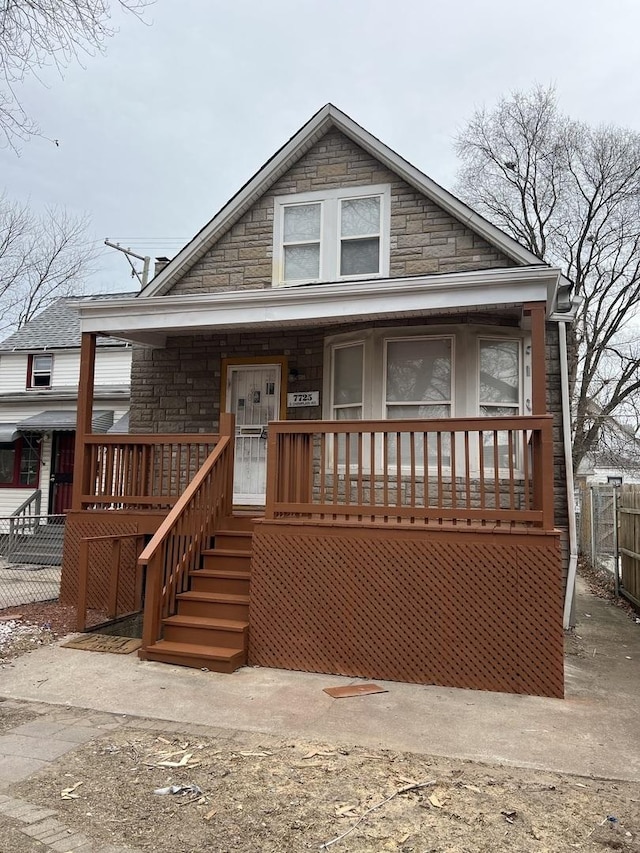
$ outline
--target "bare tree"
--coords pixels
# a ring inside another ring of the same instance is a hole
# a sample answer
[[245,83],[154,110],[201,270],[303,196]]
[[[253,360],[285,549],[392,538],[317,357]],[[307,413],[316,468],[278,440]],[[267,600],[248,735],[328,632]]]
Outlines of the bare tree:
[[4,0],[0,5],[0,139],[4,136],[4,143],[15,149],[20,142],[39,132],[38,124],[25,113],[19,95],[19,86],[29,75],[35,75],[46,66],[52,65],[61,71],[77,58],[103,50],[106,40],[115,33],[112,23],[112,8],[117,6],[139,15],[152,0],[51,0]]
[[457,151],[462,161],[458,186],[460,194],[475,208],[546,262],[561,266],[575,286],[575,294],[583,299],[574,328],[571,379],[573,403],[573,454],[576,467],[585,454],[597,445],[604,425],[614,418],[638,426],[640,377],[640,340],[637,311],[640,300],[640,133],[612,126],[593,127],[571,119],[558,110],[554,89],[539,87],[528,93],[515,93],[499,102],[495,110],[478,110],[457,137]]
[[19,328],[58,297],[81,292],[83,280],[90,271],[94,255],[94,247],[87,237],[87,220],[74,217],[55,207],[38,217],[26,206],[22,206],[0,195],[0,337]]

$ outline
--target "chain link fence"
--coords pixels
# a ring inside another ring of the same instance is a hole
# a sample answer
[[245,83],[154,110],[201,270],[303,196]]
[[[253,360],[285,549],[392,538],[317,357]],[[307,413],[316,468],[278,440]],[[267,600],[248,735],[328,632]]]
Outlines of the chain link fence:
[[609,571],[613,576],[615,572],[618,548],[617,533],[617,487],[607,484],[582,486],[577,493],[579,497],[577,520],[578,539],[580,552],[595,569]]
[[59,595],[65,515],[41,515],[15,516],[0,517],[0,610],[37,602],[56,600]]

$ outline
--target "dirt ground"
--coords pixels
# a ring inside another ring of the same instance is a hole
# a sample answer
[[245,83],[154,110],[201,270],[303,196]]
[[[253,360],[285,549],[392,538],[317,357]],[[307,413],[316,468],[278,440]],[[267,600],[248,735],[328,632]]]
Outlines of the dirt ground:
[[[255,734],[204,730],[194,735],[176,725],[160,723],[148,730],[141,721],[131,720],[125,726],[62,757],[49,769],[11,788],[12,796],[55,809],[66,826],[84,832],[97,844],[125,844],[146,851],[276,853],[305,850],[364,851],[400,851],[404,853],[472,853],[499,850],[544,853],[559,851],[640,851],[640,785],[363,748],[351,745],[305,742]],[[17,832],[10,819],[0,818],[3,853],[31,853],[43,847]],[[28,706],[4,709],[0,702],[0,729],[4,731],[43,712]],[[170,785],[185,786],[185,793],[153,793]]]

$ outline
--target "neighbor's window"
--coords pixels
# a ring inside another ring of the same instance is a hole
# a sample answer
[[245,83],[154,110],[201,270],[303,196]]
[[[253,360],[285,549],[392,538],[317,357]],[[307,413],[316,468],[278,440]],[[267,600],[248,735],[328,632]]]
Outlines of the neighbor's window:
[[274,233],[274,283],[283,285],[384,275],[388,275],[389,187],[385,185],[354,190],[339,190],[301,194],[276,199]]
[[46,388],[51,387],[52,382],[53,354],[34,354],[29,356],[28,365],[27,387],[32,388]]
[[29,440],[19,438],[16,442],[0,444],[0,487],[36,487],[38,483],[39,456],[37,446]]

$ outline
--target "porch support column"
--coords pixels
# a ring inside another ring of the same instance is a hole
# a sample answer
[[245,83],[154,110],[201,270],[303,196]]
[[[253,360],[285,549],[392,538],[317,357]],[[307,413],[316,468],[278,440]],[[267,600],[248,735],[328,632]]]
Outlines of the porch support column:
[[96,344],[97,333],[82,333],[77,418],[72,499],[72,509],[77,511],[81,509],[81,495],[87,493],[88,489],[89,468],[85,463],[85,436],[91,434],[92,430]]
[[[550,421],[544,425],[542,430],[535,435],[532,448],[533,454],[532,464],[533,472],[533,498],[535,507],[543,512],[542,528],[546,530],[554,529],[554,478],[553,427]],[[524,305],[523,313],[530,318],[531,330],[531,378],[532,386],[531,413],[534,417],[547,414],[547,376],[545,322],[546,324],[546,304],[541,302]]]
[[531,359],[532,381],[532,412],[534,416],[547,414],[546,389],[546,351],[545,330],[546,308],[545,303],[532,303],[524,306],[524,315],[530,317],[531,329],[532,355]]

